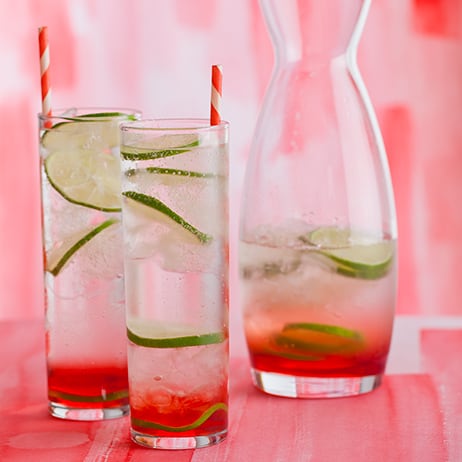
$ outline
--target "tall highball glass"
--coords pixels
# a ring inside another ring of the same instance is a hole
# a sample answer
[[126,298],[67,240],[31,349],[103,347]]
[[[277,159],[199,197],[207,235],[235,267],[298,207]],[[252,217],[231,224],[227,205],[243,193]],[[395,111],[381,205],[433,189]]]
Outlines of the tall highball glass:
[[96,108],[72,108],[53,112],[53,116],[39,114],[43,239],[45,275],[46,346],[49,410],[54,417],[76,420],[99,420],[123,416],[128,413],[128,390],[124,306],[124,283],[123,272],[120,187],[119,126],[122,121],[134,120],[141,115],[135,110]]
[[122,144],[121,148],[124,246],[127,313],[128,358],[132,439],[141,446],[164,449],[180,449],[204,447],[223,441],[227,433],[228,417],[228,123],[211,126],[207,120],[187,119],[169,119],[140,121],[122,125]]

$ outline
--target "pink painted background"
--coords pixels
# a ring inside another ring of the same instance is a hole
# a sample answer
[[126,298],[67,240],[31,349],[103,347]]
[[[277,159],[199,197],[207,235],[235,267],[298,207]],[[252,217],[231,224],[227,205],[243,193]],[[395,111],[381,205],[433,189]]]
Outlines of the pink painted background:
[[[53,106],[128,106],[142,109],[147,116],[208,116],[210,64],[221,63],[224,69],[224,87],[223,116],[232,123],[231,168],[231,186],[232,238],[236,237],[240,192],[250,141],[272,66],[272,50],[257,0],[0,0],[0,154],[2,161],[0,172],[0,319],[41,317],[43,312],[42,291],[36,114],[40,109],[37,27],[49,25],[52,66]],[[399,314],[462,314],[462,299],[459,292],[462,281],[462,216],[460,203],[462,196],[462,0],[374,0],[360,46],[359,63],[379,119],[388,153],[397,204],[400,239]],[[238,306],[232,297],[232,321],[239,324]],[[234,241],[231,266],[235,272]]]

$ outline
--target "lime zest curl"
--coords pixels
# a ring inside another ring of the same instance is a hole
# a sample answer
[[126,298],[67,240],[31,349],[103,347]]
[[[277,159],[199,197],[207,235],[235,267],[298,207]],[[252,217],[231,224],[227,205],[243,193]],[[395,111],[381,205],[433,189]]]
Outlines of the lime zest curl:
[[139,427],[153,429],[161,430],[171,432],[183,432],[192,430],[197,428],[210,418],[214,413],[221,410],[228,413],[228,405],[222,402],[219,402],[210,407],[197,419],[189,425],[177,426],[168,426],[157,423],[134,418],[131,418],[132,425]]
[[115,401],[117,400],[128,399],[128,391],[124,390],[108,393],[104,396],[88,396],[78,395],[52,390],[48,391],[48,397],[51,399],[58,399],[75,402],[89,402],[94,403]]

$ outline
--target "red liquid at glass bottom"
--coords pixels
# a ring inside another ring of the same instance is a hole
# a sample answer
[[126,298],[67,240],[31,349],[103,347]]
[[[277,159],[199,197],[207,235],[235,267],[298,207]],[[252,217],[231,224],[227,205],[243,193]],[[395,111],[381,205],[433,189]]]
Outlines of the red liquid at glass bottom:
[[49,401],[57,405],[64,407],[84,409],[98,409],[128,407],[128,385],[127,368],[116,365],[90,367],[86,366],[78,367],[49,367],[48,374],[48,393]]
[[299,376],[308,376],[332,378],[341,377],[355,377],[368,376],[382,374],[385,368],[388,352],[388,350],[351,354],[352,355],[332,354],[326,355],[321,359],[295,359],[283,357],[276,354],[264,353],[263,347],[249,352],[251,361],[254,368],[261,371]]
[[380,385],[385,366],[388,353],[388,345],[374,349],[368,348],[360,349],[356,347],[348,351],[327,351],[333,346],[329,345],[316,345],[314,351],[306,350],[301,351],[293,348],[275,347],[271,341],[257,343],[249,342],[249,349],[252,368],[253,381],[257,388],[269,394],[297,398],[327,398],[353,396],[372,391]]
[[148,402],[145,407],[131,408],[131,422],[133,430],[140,433],[157,437],[172,437],[176,438],[187,437],[198,437],[206,435],[215,434],[226,431],[228,422],[227,401],[226,391],[219,400],[211,402],[209,396],[191,395],[181,397],[177,396],[171,398],[169,404],[156,406]]

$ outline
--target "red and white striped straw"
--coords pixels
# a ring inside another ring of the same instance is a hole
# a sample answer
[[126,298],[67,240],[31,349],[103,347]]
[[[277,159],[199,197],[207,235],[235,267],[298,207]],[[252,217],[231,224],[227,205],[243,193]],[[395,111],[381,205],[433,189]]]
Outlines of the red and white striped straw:
[[210,125],[216,125],[220,124],[221,120],[221,110],[222,88],[222,65],[212,65],[212,80],[211,97],[210,120]]
[[46,26],[39,28],[39,41],[40,61],[41,83],[42,109],[42,114],[50,116],[52,115],[51,104],[51,99],[50,70],[50,57],[48,37],[48,30]]

